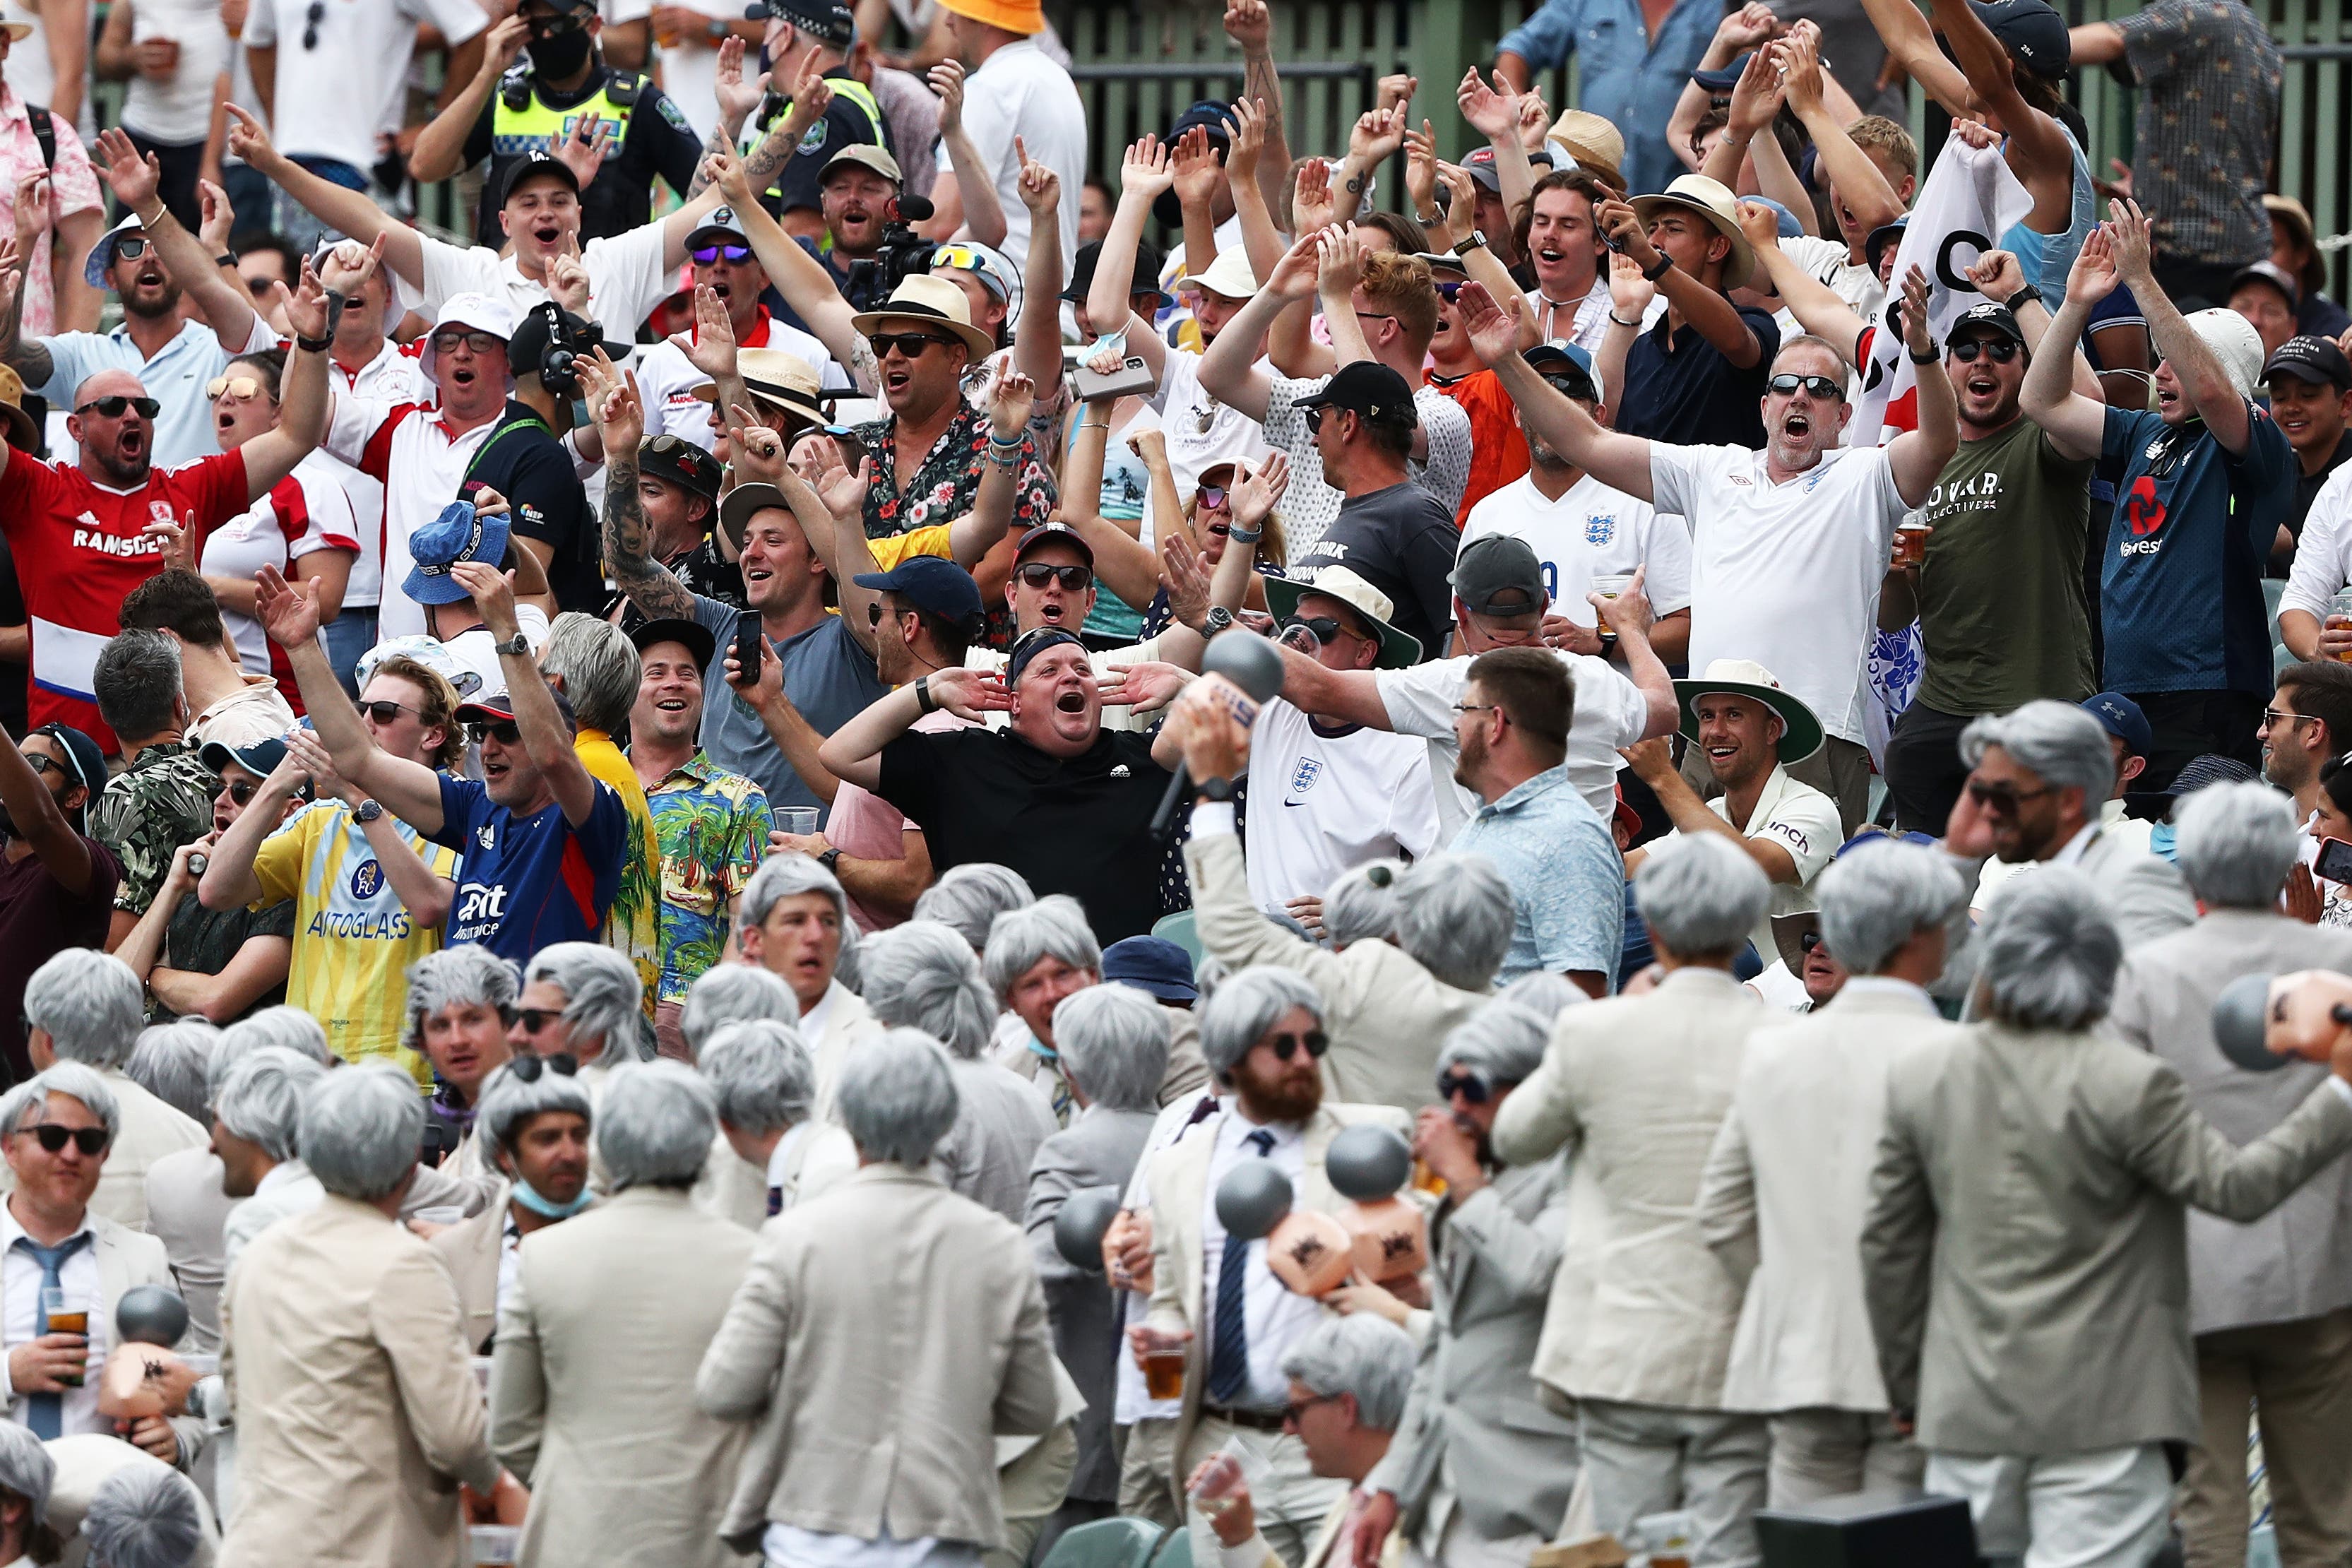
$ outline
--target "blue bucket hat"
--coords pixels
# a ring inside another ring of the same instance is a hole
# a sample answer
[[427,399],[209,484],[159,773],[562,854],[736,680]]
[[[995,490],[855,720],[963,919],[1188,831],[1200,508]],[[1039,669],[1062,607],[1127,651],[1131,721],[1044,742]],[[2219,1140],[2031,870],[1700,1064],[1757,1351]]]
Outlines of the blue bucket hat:
[[91,249],[85,261],[84,280],[89,287],[102,290],[107,288],[106,274],[115,260],[118,247],[122,238],[133,236],[143,237],[143,226],[134,213],[127,216],[107,231]]
[[509,541],[509,520],[504,516],[482,517],[468,501],[455,501],[445,507],[436,519],[411,535],[410,551],[414,563],[403,585],[410,599],[424,605],[453,604],[470,598],[469,593],[449,572],[459,562],[481,562],[497,568],[504,559]]
[[1199,998],[1191,954],[1180,944],[1162,937],[1143,935],[1122,939],[1103,949],[1100,973],[1103,982],[1123,984],[1143,991],[1162,1002],[1190,1005]]

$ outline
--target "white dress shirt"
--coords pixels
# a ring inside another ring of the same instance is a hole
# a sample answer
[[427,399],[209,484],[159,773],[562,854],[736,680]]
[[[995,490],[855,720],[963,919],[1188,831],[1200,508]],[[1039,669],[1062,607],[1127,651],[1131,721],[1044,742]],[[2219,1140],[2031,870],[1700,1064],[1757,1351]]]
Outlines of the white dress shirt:
[[[1162,1108],[1130,1177],[1121,1206],[1133,1213],[1148,1216],[1152,1209],[1147,1172],[1156,1153],[1194,1133],[1206,1118],[1199,1111],[1202,1099],[1215,1100],[1213,1093],[1184,1096]],[[1156,1400],[1150,1396],[1143,1373],[1131,1354],[1121,1353],[1117,1359],[1115,1423],[1123,1426],[1146,1418],[1174,1419],[1181,1415],[1181,1397]],[[1144,1323],[1148,1316],[1149,1291],[1123,1290],[1122,1330]]]
[[[1268,1268],[1264,1238],[1246,1244],[1244,1308],[1248,1354],[1246,1384],[1234,1401],[1236,1405],[1269,1411],[1279,1409],[1288,1401],[1288,1381],[1280,1369],[1284,1355],[1323,1320],[1326,1310],[1316,1300],[1292,1293]],[[1204,1381],[1214,1356],[1215,1306],[1228,1237],[1216,1211],[1215,1194],[1225,1176],[1244,1161],[1264,1158],[1289,1178],[1295,1189],[1304,1181],[1306,1166],[1303,1134],[1297,1125],[1284,1123],[1254,1124],[1235,1110],[1220,1119],[1210,1164],[1202,1224],[1202,1322],[1195,1326],[1203,1347],[1201,1361]],[[1273,1147],[1262,1157],[1245,1140],[1261,1129],[1273,1134]]]
[[[87,1309],[89,1352],[83,1386],[65,1390],[62,1394],[60,1436],[96,1432],[112,1435],[112,1419],[100,1416],[97,1405],[111,1316],[110,1305],[103,1300],[94,1237],[62,1263],[59,1280],[69,1302]],[[10,1348],[42,1337],[43,1270],[37,1260],[16,1246],[26,1235],[8,1204],[0,1203],[0,1342]],[[26,1423],[25,1396],[14,1388],[4,1356],[0,1356],[0,1391],[8,1399],[10,1418]],[[87,1214],[76,1235],[89,1235]]]
[[766,1563],[781,1568],[979,1568],[982,1556],[978,1543],[945,1541],[934,1536],[902,1542],[887,1532],[872,1541],[846,1533],[813,1531],[782,1523],[771,1523],[762,1534],[761,1546]]

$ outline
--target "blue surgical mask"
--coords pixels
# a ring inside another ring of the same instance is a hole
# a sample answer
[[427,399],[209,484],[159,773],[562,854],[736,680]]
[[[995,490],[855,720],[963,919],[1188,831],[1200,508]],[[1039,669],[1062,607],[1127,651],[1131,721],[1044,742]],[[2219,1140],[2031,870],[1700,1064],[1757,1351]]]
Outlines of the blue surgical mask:
[[531,1212],[552,1220],[562,1220],[576,1215],[591,1205],[593,1198],[593,1191],[584,1184],[578,1197],[568,1205],[558,1205],[540,1194],[527,1182],[518,1179],[512,1185],[510,1196]]
[[2170,823],[2159,823],[2152,827],[2149,838],[2150,853],[2168,862],[2177,861],[2175,846],[2176,826]]

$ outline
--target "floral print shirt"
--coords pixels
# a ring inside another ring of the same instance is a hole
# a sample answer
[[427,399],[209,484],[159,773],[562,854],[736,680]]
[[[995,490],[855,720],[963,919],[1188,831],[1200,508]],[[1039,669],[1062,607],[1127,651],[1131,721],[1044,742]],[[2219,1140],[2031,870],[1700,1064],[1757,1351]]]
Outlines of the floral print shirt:
[[[948,523],[971,511],[986,466],[990,425],[986,416],[963,405],[924,459],[910,484],[901,490],[898,479],[894,420],[886,418],[856,426],[853,434],[873,460],[873,479],[865,500],[864,522],[868,538],[890,537],[924,526]],[[1041,460],[1034,435],[1024,434],[1012,524],[1013,536],[1048,521],[1059,499],[1055,480]]]
[[772,823],[769,802],[761,787],[746,776],[718,769],[699,749],[688,761],[646,792],[658,841],[660,873],[660,1002],[682,1002],[691,983],[718,963],[730,931],[730,908],[766,854]]

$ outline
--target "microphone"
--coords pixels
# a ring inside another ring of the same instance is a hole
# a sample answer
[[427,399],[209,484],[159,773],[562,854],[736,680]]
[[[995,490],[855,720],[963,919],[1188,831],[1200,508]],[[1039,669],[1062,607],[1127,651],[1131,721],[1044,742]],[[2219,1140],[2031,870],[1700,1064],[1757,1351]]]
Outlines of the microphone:
[[919,195],[902,194],[898,199],[898,215],[901,220],[909,224],[927,222],[936,216],[934,205],[927,198]]
[[[1237,626],[1219,634],[1208,643],[1202,660],[1202,673],[1223,676],[1260,704],[1279,695],[1283,683],[1283,662],[1279,649],[1269,640]],[[1180,762],[1150,826],[1154,836],[1164,839],[1170,835],[1178,805],[1192,787],[1188,769]]]

